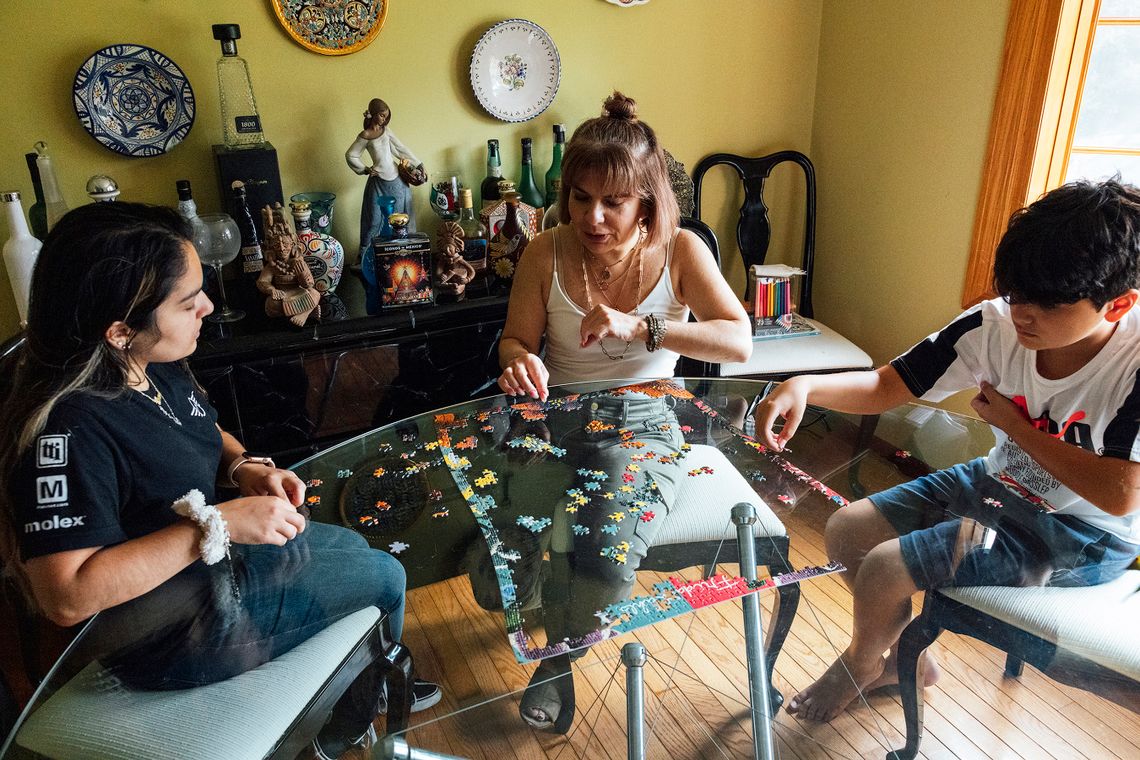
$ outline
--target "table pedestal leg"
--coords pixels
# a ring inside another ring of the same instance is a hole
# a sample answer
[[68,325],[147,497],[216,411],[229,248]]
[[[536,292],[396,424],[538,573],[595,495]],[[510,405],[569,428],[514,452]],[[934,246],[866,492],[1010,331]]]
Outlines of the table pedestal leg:
[[[753,733],[754,760],[772,760],[775,756],[772,742],[768,674],[764,649],[760,603],[756,592],[742,598],[748,670],[749,692]],[[740,503],[732,508],[732,520],[736,524],[740,559],[740,575],[747,580],[753,581],[757,579],[753,527],[757,519],[754,507],[747,503]]]
[[382,739],[373,756],[385,760],[464,760],[456,756],[433,752],[412,747],[401,737],[389,735]]
[[643,726],[644,722],[644,680],[643,667],[647,659],[645,647],[636,641],[623,645],[622,652],[622,661],[626,668],[627,704],[627,750],[629,760],[644,760],[645,752]]

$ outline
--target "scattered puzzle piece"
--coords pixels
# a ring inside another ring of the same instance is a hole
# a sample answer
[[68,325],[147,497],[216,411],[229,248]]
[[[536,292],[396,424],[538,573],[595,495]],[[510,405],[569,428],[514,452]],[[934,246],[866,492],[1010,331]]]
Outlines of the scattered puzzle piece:
[[319,479],[311,479],[306,482],[306,486],[310,488],[318,487],[322,485],[323,481]]
[[649,522],[655,518],[655,513],[651,511],[644,511],[639,518],[642,522]]
[[389,549],[390,553],[395,554],[399,554],[409,548],[409,544],[401,541],[395,541],[389,544]]
[[616,535],[619,530],[618,526],[615,524],[607,524],[600,528],[601,532],[612,535]]
[[579,524],[575,524],[573,527],[573,531],[575,535],[583,536],[589,534],[591,530],[587,526]]
[[536,534],[539,533],[552,523],[551,518],[538,518],[528,515],[520,515],[516,520],[517,524],[527,529]]

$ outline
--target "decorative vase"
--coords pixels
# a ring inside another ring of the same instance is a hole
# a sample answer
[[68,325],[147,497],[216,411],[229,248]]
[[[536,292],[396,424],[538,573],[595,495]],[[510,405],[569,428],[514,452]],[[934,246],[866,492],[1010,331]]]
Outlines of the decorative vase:
[[336,195],[330,192],[315,191],[294,194],[290,198],[291,203],[309,202],[311,210],[311,225],[313,230],[321,234],[331,235],[334,206]]
[[333,292],[339,283],[343,271],[344,261],[344,253],[342,245],[332,236],[315,231],[311,226],[311,208],[306,201],[291,203],[298,241],[304,248],[304,258],[314,278],[314,287],[321,292]]

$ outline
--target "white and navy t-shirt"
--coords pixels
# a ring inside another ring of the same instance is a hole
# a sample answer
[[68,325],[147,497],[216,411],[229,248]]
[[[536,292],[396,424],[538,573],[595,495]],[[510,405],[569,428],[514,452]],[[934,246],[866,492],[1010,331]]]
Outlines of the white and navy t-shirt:
[[112,545],[153,532],[179,519],[170,508],[173,501],[196,487],[212,504],[221,451],[221,437],[216,425],[216,412],[196,389],[187,371],[177,364],[151,365],[147,369],[153,387],[162,393],[161,405],[133,390],[108,398],[81,391],[62,399],[51,412],[46,427],[14,471],[9,493],[17,515],[16,526],[23,559],[74,549]]
[[[1020,346],[1007,303],[1000,298],[977,305],[891,362],[915,397],[937,402],[952,394],[988,382],[1023,409],[1035,426],[1058,438],[1099,455],[1140,462],[1140,315],[1133,309],[1119,323],[1110,340],[1090,362],[1068,377],[1052,380],[1039,376],[1036,366],[1036,351]],[[1033,460],[999,428],[992,427],[997,443],[987,456],[987,470],[1012,490],[1056,513],[1074,515],[1129,542],[1140,544],[1140,514],[1117,517],[1102,511],[1066,487]]]

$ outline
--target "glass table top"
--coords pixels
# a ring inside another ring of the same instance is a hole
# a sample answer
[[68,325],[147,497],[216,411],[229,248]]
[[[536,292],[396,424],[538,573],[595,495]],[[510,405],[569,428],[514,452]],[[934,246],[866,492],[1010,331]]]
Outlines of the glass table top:
[[[629,640],[643,641],[652,656],[647,667],[649,757],[751,757],[739,596],[758,589],[768,624],[793,588],[802,589],[799,608],[775,666],[773,685],[787,698],[819,676],[844,647],[850,633],[851,601],[838,565],[829,564],[822,526],[848,502],[986,453],[994,441],[987,424],[926,406],[908,405],[873,418],[811,409],[784,453],[769,452],[753,438],[751,412],[766,383],[741,380],[679,380],[646,384],[600,383],[555,387],[547,403],[495,395],[390,424],[316,455],[293,468],[306,483],[311,520],[349,527],[402,562],[409,585],[405,636],[421,677],[442,682],[443,702],[412,717],[406,740],[414,746],[467,757],[624,756],[619,646]],[[1125,758],[1140,723],[1122,704],[1136,709],[1135,675],[1084,638],[1057,628],[1043,647],[1027,643],[1026,687],[1001,675],[1001,652],[945,634],[931,650],[949,661],[928,697],[924,749],[932,756],[1033,756],[1043,731],[1031,708],[1054,689],[1071,701],[1080,693],[1102,705],[1080,720],[1095,740],[1072,739],[1060,709],[1049,708],[1070,757],[1102,745]],[[197,609],[229,588],[212,573],[190,574],[133,603],[97,616],[48,675],[22,719],[26,722],[91,665],[116,690],[113,664],[174,626],[193,624]],[[774,727],[780,756],[868,757],[903,745],[906,727],[897,689],[862,694],[849,710],[828,724],[809,724],[780,712]],[[538,661],[557,662],[571,654],[579,711],[566,737],[535,732],[519,719],[519,704]],[[787,558],[760,568],[760,581],[744,582],[736,565],[736,529],[727,514],[738,501],[751,501],[768,516],[754,527],[760,556]],[[951,630],[1010,643],[1003,626],[1040,633],[1031,620],[1044,614],[1031,601],[1023,616],[969,598],[955,603],[993,611]],[[1133,621],[1140,573],[1132,570],[1115,595],[1099,601],[1098,614]],[[300,539],[264,562],[281,582],[304,576],[310,560]],[[26,756],[17,730],[4,756]],[[327,583],[352,583],[351,567]]]

